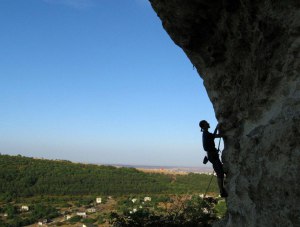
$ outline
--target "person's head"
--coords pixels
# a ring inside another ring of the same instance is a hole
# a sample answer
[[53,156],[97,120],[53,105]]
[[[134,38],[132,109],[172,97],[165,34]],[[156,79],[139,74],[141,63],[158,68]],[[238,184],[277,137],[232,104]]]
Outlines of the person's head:
[[210,129],[210,127],[209,123],[205,120],[203,120],[199,122],[199,126],[201,129],[201,131],[208,130],[209,127]]

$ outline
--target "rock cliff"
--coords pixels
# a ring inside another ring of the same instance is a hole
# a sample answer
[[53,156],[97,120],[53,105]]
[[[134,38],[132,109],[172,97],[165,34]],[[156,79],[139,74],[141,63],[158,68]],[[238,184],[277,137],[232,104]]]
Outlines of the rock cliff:
[[227,200],[228,216],[215,226],[300,226],[300,75],[300,0],[295,0],[150,0],[153,8],[161,20],[164,28],[176,44],[181,47],[198,71],[203,80],[210,99],[213,104],[216,116],[221,125],[221,129],[225,135],[225,149],[223,153],[224,166],[227,172],[226,187],[229,193]]

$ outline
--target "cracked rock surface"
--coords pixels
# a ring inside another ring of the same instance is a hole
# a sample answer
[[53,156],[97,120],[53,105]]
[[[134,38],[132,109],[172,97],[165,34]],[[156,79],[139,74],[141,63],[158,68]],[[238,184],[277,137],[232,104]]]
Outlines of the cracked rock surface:
[[203,79],[209,98],[213,104],[217,119],[221,124],[221,129],[225,135],[225,149],[223,153],[224,166],[227,172],[226,187],[229,193],[227,201],[228,215],[220,222],[214,226],[300,226],[300,47],[300,0],[294,0],[178,0],[150,0],[153,8],[162,22],[164,28],[175,43],[182,48]]

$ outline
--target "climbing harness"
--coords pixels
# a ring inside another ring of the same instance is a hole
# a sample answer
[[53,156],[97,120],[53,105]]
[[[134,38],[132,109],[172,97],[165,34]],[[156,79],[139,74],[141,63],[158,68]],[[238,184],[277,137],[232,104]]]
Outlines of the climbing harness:
[[[207,188],[203,197],[203,200],[206,196],[212,181],[215,171],[213,170],[211,178]],[[218,154],[220,151],[220,147],[221,137],[219,140],[218,149]]]

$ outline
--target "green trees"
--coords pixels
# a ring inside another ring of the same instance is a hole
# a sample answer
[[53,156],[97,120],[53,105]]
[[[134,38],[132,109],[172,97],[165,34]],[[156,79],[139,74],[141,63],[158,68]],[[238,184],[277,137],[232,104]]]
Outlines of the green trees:
[[[0,155],[0,213],[8,215],[0,218],[0,226],[12,227],[29,225],[43,219],[52,219],[60,215],[58,209],[69,207],[77,209],[76,205],[81,208],[87,208],[95,205],[95,199],[100,196],[102,200],[101,206],[107,201],[112,201],[109,196],[118,199],[116,213],[112,213],[110,220],[113,225],[120,226],[209,226],[210,221],[215,218],[210,206],[200,201],[198,194],[204,192],[210,180],[211,176],[200,174],[172,175],[145,173],[132,168],[118,168],[110,166],[102,166],[87,164],[77,164],[66,161],[56,161],[36,159],[19,156]],[[108,220],[107,216],[101,213],[101,216],[85,219],[75,216],[70,220],[74,222],[80,221],[87,223],[97,222],[102,223]],[[196,193],[198,199],[178,201],[173,200],[178,196],[183,195],[190,196]],[[216,210],[223,215],[225,211],[224,204],[219,203]],[[21,204],[26,204],[31,207],[28,212],[20,212]],[[210,191],[217,192],[217,186],[215,181],[210,187]],[[152,200],[145,202],[143,198],[151,196]],[[137,204],[132,202],[132,198],[138,198]],[[170,209],[169,204],[180,204]],[[166,204],[166,209],[160,204]]]
[[33,219],[40,219],[42,218],[47,219],[51,219],[56,217],[60,215],[56,208],[55,208],[51,206],[40,203],[39,204],[35,204],[32,208],[33,211],[32,211],[31,215]]
[[[32,224],[36,222],[40,219],[51,219],[56,217],[60,215],[56,208],[53,207],[48,204],[43,204],[39,203],[32,206],[26,217],[22,216],[22,215],[19,210],[19,207],[9,204],[5,205],[2,210],[3,212],[7,214],[7,219],[5,222],[0,219],[0,223],[0,227],[4,226],[9,227],[15,227],[24,226]],[[1,225],[2,222],[3,225]]]
[[162,212],[156,212],[148,208],[137,209],[135,212],[125,211],[121,214],[115,213],[111,213],[110,218],[110,224],[116,227],[120,226],[125,227],[143,226],[148,227],[162,226],[166,227],[187,226],[191,226],[208,227],[217,219],[216,214],[213,210],[214,206],[214,201],[203,200],[198,197],[194,197],[191,199],[186,199],[182,197],[177,198],[178,201],[173,201],[172,205],[168,204],[163,210]]
[[[182,193],[203,192],[209,182],[210,176],[197,174],[181,175],[177,175],[174,181],[174,176],[161,174],[145,173],[132,168],[118,168],[110,166],[102,166],[87,164],[77,164],[66,161],[56,161],[36,159],[18,156],[0,155],[0,201],[11,200],[20,197],[27,197],[43,195],[111,195],[148,194]],[[217,192],[217,188],[212,185],[212,189]]]
[[11,219],[15,218],[16,214],[20,213],[18,212],[18,208],[17,207],[10,204],[8,204],[4,207],[3,211],[7,214],[7,218],[10,219]]

